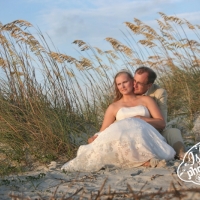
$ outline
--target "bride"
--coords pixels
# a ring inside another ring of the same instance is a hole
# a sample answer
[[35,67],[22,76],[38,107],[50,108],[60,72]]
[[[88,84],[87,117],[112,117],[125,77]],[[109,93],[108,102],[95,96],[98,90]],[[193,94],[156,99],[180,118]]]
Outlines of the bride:
[[169,160],[174,158],[175,152],[172,147],[167,144],[164,138],[157,130],[162,130],[165,126],[165,121],[157,105],[151,97],[145,96],[136,96],[133,92],[133,77],[130,71],[126,70],[120,70],[115,76],[114,80],[116,97],[113,103],[107,108],[100,132],[97,133],[92,137],[87,140],[89,144],[80,146],[77,153],[77,157],[64,164],[61,169],[67,171],[85,171],[92,172],[100,170],[102,168],[111,166],[119,168],[129,168],[136,167],[150,163],[155,167],[159,160]]

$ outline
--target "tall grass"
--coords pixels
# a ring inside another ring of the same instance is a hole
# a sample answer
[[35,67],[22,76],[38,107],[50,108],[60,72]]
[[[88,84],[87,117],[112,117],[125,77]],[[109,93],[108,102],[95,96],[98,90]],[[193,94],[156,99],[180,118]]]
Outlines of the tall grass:
[[[186,20],[160,13],[162,20],[157,20],[159,26],[156,30],[135,18],[134,23],[124,22],[127,27],[124,33],[125,44],[113,38],[105,38],[111,45],[112,49],[104,51],[96,47],[92,47],[81,40],[73,41],[81,50],[81,57],[75,58],[61,53],[51,49],[43,34],[38,30],[37,35],[38,40],[31,32],[34,27],[27,21],[19,20],[0,26],[0,64],[1,68],[0,85],[0,151],[1,167],[2,174],[18,166],[31,166],[34,161],[48,162],[63,155],[69,158],[73,157],[78,144],[76,138],[82,138],[84,144],[88,136],[99,129],[103,118],[104,111],[112,100],[112,83],[113,75],[121,68],[128,68],[133,71],[140,65],[145,65],[154,69],[159,77],[157,82],[167,90],[169,96],[168,101],[169,118],[181,114],[186,114],[192,120],[195,114],[199,111],[200,87],[199,55],[200,51],[199,34],[200,25],[193,25]],[[189,29],[192,34],[192,40],[186,33]]]

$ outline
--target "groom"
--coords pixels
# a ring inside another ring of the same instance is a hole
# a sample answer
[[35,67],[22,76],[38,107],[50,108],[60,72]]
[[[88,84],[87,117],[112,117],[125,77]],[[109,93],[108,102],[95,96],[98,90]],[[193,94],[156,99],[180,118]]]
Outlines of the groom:
[[[162,114],[165,120],[166,123],[167,121],[167,95],[166,90],[153,83],[157,77],[156,73],[150,68],[143,66],[136,69],[134,76],[134,93],[137,95],[146,95],[152,97],[156,102],[161,111]],[[180,130],[176,128],[167,128],[163,130],[165,131],[161,131],[161,133],[165,138],[166,139],[168,144],[173,147],[176,152],[176,157],[180,158],[178,159],[183,159],[185,151],[185,148]]]

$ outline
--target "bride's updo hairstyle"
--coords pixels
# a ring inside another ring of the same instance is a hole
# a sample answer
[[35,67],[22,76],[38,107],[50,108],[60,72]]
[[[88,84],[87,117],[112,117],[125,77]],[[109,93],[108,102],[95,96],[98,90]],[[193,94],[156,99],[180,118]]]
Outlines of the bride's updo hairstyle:
[[131,72],[132,71],[130,71],[127,69],[123,69],[119,71],[118,71],[115,76],[114,79],[115,94],[113,102],[115,102],[121,99],[123,95],[120,93],[117,87],[116,80],[117,77],[122,74],[127,74],[129,78],[133,80],[133,76]]

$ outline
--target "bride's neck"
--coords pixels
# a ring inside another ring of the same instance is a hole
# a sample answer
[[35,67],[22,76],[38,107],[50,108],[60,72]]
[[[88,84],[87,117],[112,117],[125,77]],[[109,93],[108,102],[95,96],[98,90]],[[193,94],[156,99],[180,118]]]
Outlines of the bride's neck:
[[122,101],[127,102],[134,101],[132,100],[136,99],[136,95],[134,94],[130,94],[132,95],[123,95],[122,100]]

